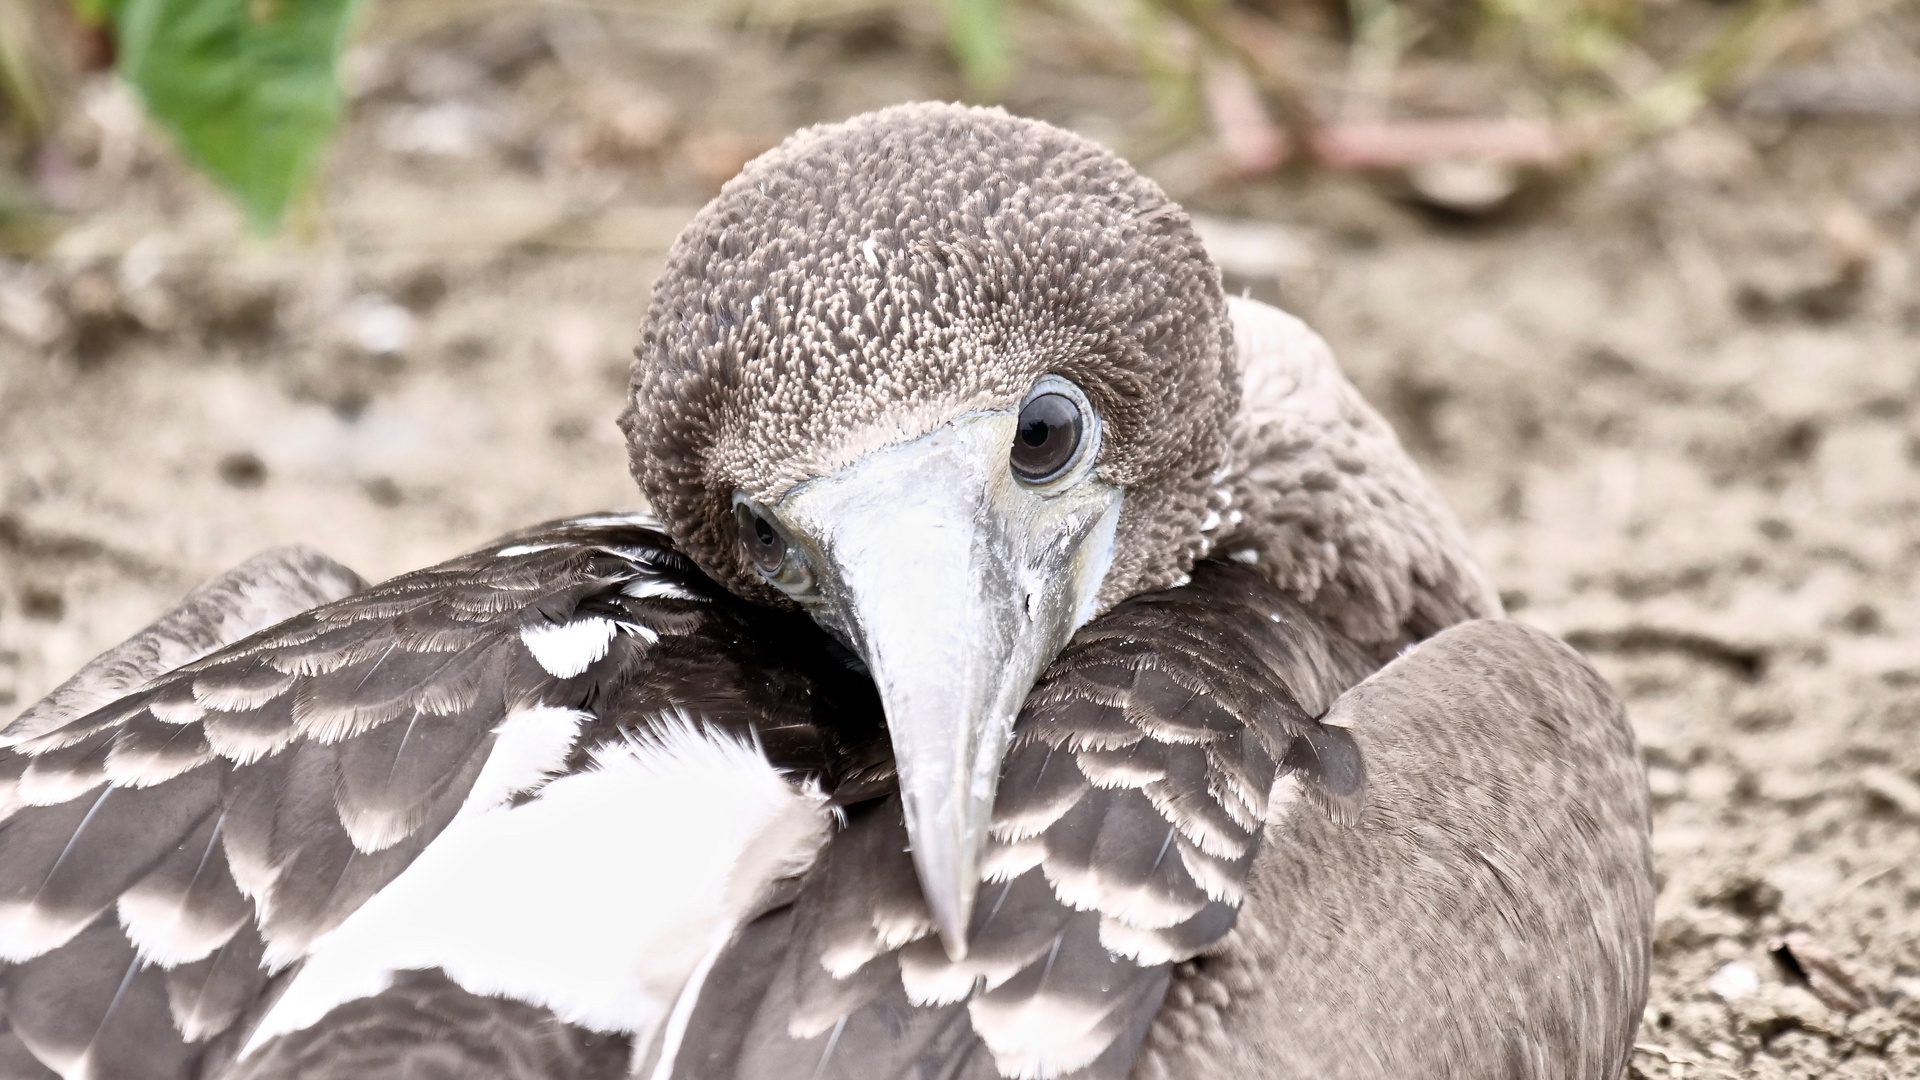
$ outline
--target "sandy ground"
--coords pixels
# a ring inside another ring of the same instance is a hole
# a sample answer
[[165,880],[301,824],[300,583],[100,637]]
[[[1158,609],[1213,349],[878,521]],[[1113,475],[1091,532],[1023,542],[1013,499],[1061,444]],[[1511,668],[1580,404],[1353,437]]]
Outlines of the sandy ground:
[[[1355,178],[1221,182],[1209,147],[1149,137],[1147,91],[1070,34],[1046,41],[1008,93],[1008,104],[1117,145],[1199,213],[1234,287],[1286,304],[1317,326],[1455,502],[1512,610],[1585,648],[1628,700],[1650,772],[1660,893],[1653,997],[1634,1067],[1641,1076],[1920,1076],[1920,310],[1920,124],[1794,125],[1713,116],[1548,190],[1491,224],[1438,220]],[[930,26],[892,16],[777,34],[611,14],[508,12],[353,57],[353,115],[296,240],[245,241],[230,209],[171,161],[118,90],[96,83],[62,135],[70,228],[46,255],[0,264],[0,713],[23,707],[201,579],[266,546],[308,541],[375,579],[431,562],[542,518],[637,503],[614,428],[630,346],[663,251],[682,222],[740,162],[795,126],[899,100],[959,93]]]

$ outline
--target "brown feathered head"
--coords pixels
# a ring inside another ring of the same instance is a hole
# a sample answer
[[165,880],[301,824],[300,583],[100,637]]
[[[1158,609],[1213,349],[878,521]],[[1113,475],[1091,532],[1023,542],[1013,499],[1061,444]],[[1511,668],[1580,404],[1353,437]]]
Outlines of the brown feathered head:
[[1212,478],[1223,462],[1225,427],[1237,401],[1228,322],[1216,272],[1181,208],[1114,154],[1077,135],[995,109],[914,103],[802,131],[747,166],[682,234],[653,293],[625,420],[634,475],[675,539],[703,568],[744,596],[780,601],[736,539],[734,492],[770,505],[799,483],[834,473],[876,449],[915,440],[968,413],[1013,408],[1049,372],[1080,387],[1103,427],[1095,475],[1128,491],[1099,605],[1179,580],[1196,556]]

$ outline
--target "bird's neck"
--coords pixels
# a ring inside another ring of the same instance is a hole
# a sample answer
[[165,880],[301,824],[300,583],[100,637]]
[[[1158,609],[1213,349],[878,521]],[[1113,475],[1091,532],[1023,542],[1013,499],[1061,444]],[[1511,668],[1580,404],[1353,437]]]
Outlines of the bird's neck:
[[1353,639],[1388,651],[1462,620],[1501,615],[1501,604],[1472,555],[1460,522],[1398,442],[1391,428],[1342,375],[1326,342],[1295,317],[1256,301],[1235,298],[1230,305],[1243,397],[1231,428],[1218,492],[1218,521],[1209,516],[1209,555],[1249,563]]

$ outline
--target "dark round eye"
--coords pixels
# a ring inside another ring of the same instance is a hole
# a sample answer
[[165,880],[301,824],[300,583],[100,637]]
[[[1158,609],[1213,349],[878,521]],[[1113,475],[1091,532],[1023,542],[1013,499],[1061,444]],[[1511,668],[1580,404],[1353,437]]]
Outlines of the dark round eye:
[[1028,482],[1042,482],[1057,475],[1073,461],[1082,439],[1083,421],[1079,408],[1071,398],[1059,393],[1043,393],[1027,401],[1021,410],[1010,454],[1011,466],[1016,476]]
[[745,505],[736,507],[736,515],[742,547],[751,562],[764,574],[771,575],[778,573],[786,559],[786,541],[770,522]]

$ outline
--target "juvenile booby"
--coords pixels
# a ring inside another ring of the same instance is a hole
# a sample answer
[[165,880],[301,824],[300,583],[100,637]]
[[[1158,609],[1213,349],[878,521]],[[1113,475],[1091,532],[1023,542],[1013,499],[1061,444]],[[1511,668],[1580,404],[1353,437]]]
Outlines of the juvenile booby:
[[1253,300],[1228,300],[1184,212],[1112,154],[1067,132],[992,110],[914,104],[800,132],[750,165],[683,232],[653,293],[623,423],[635,477],[656,514],[578,518],[518,533],[454,561],[371,586],[313,551],[271,552],[221,577],[0,731],[1,1076],[84,1078],[470,1077],[847,1078],[1424,1076],[1450,1074],[1611,1077],[1622,1071],[1645,996],[1652,899],[1645,788],[1619,701],[1576,653],[1502,615],[1450,512],[1303,324]]

